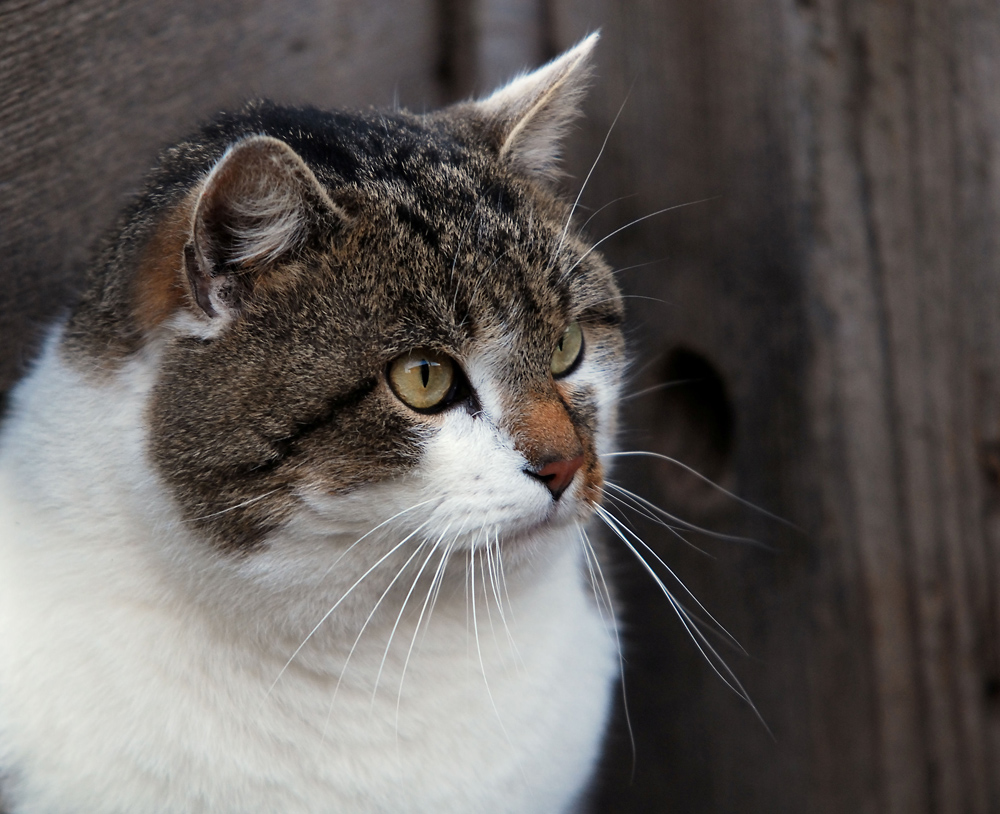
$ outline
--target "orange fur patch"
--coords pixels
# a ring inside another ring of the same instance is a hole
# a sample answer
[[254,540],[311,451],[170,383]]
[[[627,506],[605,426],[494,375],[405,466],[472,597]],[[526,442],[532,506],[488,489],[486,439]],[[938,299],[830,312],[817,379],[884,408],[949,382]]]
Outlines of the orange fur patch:
[[584,448],[564,404],[553,393],[529,398],[511,427],[516,446],[534,467],[541,467],[547,462],[572,459],[583,453]]
[[183,252],[184,247],[190,236],[192,211],[195,203],[194,196],[190,196],[163,218],[144,250],[134,282],[133,311],[136,324],[145,333],[152,331],[180,307],[187,303],[189,295],[185,279]]
[[534,468],[539,468],[550,461],[569,460],[583,453],[584,461],[581,471],[583,480],[579,494],[580,498],[588,503],[595,504],[600,502],[603,492],[603,468],[597,456],[592,437],[581,435],[573,424],[558,387],[553,391],[535,394],[526,398],[523,407],[510,426],[516,447]]

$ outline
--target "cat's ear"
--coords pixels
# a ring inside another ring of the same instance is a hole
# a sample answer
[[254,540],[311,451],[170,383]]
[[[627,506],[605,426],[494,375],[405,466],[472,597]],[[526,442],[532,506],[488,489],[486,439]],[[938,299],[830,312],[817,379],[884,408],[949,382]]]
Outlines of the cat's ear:
[[518,77],[486,98],[472,104],[476,114],[485,125],[487,137],[498,147],[501,158],[507,159],[518,169],[526,173],[550,179],[557,178],[562,139],[569,125],[580,114],[580,105],[590,80],[592,52],[600,36],[595,31],[574,47],[541,68]]
[[270,273],[318,237],[329,234],[344,217],[298,154],[284,142],[267,136],[251,136],[232,146],[209,173],[202,185],[195,204],[184,261],[191,297],[204,314],[212,318],[229,316],[238,311],[244,298]]

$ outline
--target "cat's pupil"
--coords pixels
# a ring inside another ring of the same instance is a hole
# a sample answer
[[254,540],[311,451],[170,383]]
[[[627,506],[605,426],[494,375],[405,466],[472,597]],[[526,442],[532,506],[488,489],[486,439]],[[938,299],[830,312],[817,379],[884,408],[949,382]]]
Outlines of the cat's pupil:
[[423,385],[426,389],[428,385],[430,377],[430,365],[427,360],[423,360],[420,365],[420,374]]

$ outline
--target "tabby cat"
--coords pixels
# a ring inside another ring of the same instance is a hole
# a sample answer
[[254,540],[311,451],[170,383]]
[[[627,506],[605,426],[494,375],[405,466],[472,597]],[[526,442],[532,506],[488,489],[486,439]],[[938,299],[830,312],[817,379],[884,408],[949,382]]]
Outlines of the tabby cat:
[[329,112],[259,103],[220,117],[165,154],[93,265],[82,298],[50,335],[38,362],[14,392],[0,439],[0,805],[7,812],[244,812],[561,812],[581,806],[601,743],[619,664],[613,620],[585,526],[603,497],[602,458],[612,446],[623,356],[621,299],[609,268],[573,226],[571,207],[555,193],[559,140],[577,112],[596,36],[486,98],[420,116],[402,112]]

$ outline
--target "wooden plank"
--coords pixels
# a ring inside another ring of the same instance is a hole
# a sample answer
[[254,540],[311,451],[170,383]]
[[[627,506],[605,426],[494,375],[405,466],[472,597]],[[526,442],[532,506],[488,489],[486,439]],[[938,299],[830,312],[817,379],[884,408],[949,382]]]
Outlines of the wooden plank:
[[536,66],[552,55],[545,53],[544,17],[541,11],[542,5],[538,0],[478,0],[472,5],[473,28],[476,51],[476,86],[480,93],[488,92],[525,70]]

